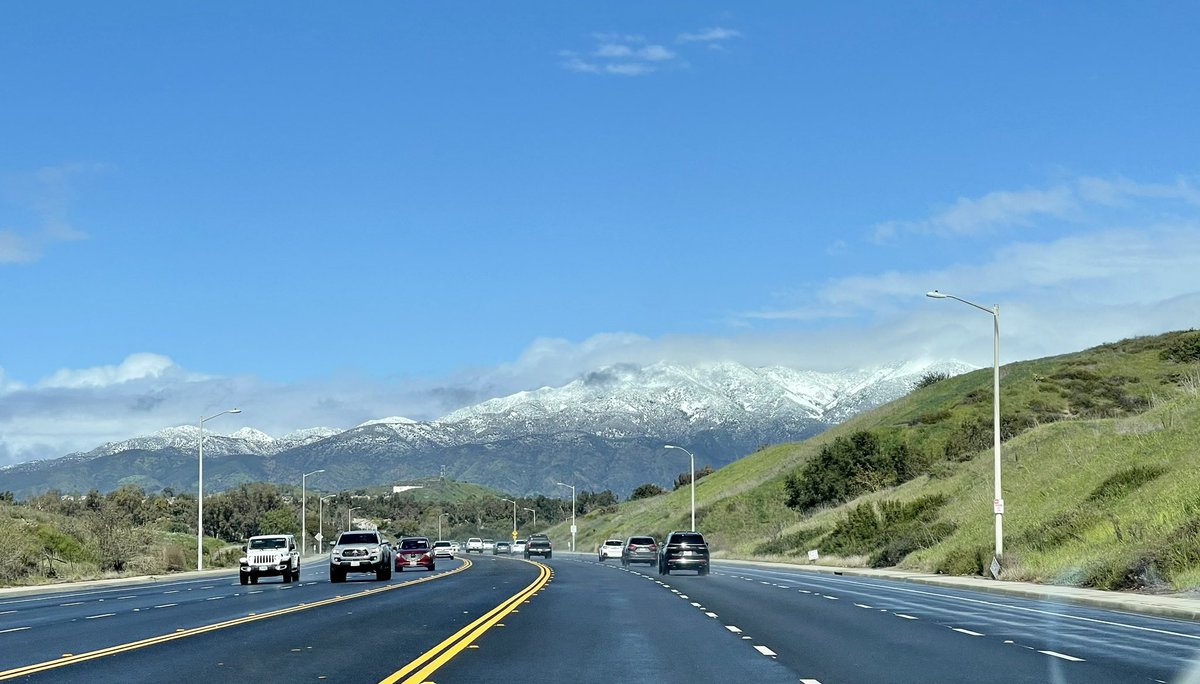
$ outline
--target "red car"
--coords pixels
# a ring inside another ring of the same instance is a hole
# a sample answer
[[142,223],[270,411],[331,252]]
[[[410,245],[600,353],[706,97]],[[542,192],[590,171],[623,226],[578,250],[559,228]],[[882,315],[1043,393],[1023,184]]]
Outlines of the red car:
[[431,571],[435,570],[435,554],[427,537],[409,537],[401,540],[395,554],[395,572],[401,572],[407,567],[422,567]]

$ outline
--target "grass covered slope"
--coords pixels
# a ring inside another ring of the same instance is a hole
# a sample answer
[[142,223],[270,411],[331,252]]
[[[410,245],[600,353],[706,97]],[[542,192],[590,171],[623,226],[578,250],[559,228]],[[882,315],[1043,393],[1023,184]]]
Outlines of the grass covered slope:
[[[1191,588],[1200,586],[1200,332],[1191,331],[1123,341],[1068,355],[1012,364],[1002,368],[1002,447],[1006,507],[1004,577],[1110,588]],[[937,382],[805,442],[769,447],[697,481],[697,525],[718,554],[804,561],[810,548],[820,549],[824,563],[899,566],[955,574],[981,573],[992,556],[991,368]],[[688,527],[689,500],[687,487],[668,494],[623,504],[612,512],[587,516],[580,524],[580,549],[590,549],[602,538]]]

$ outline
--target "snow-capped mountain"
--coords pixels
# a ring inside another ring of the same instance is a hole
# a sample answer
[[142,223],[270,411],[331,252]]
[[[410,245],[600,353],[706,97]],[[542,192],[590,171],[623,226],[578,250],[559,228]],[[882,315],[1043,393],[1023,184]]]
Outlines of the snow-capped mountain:
[[[662,444],[673,443],[697,452],[697,465],[723,466],[765,444],[803,439],[853,415],[909,393],[919,376],[932,371],[955,375],[972,369],[961,363],[903,363],[861,370],[821,373],[777,366],[752,368],[732,361],[684,366],[662,363],[649,366],[617,365],[591,372],[561,387],[545,387],[490,400],[457,410],[434,421],[414,421],[400,416],[370,420],[350,429],[310,428],[278,438],[248,427],[226,436],[205,430],[206,489],[210,491],[252,480],[296,482],[302,472],[323,468],[320,486],[329,490],[388,483],[406,478],[437,475],[445,465],[447,475],[519,493],[552,492],[565,476],[592,490],[612,489],[623,494],[645,481],[668,485],[681,470],[678,461],[663,457]],[[195,485],[194,466],[199,427],[179,426],[51,461],[5,469],[6,480],[24,474],[30,481],[24,491],[39,482],[62,489],[115,488],[125,481],[181,489]],[[91,474],[89,481],[50,474],[71,469]],[[171,464],[148,465],[146,454],[158,454]],[[101,470],[114,482],[95,482]],[[127,466],[118,464],[129,453]]]
[[[278,439],[272,437],[266,433],[249,427],[244,427],[227,436],[219,435],[206,428],[204,445],[206,454],[215,456],[236,454],[273,455],[292,448],[312,443],[339,434],[341,430],[321,427],[298,430]],[[182,450],[197,450],[200,430],[196,425],[183,425],[163,429],[151,435],[105,444],[89,452],[72,454],[67,457],[85,460],[132,450],[143,450],[152,451],[172,448]]]

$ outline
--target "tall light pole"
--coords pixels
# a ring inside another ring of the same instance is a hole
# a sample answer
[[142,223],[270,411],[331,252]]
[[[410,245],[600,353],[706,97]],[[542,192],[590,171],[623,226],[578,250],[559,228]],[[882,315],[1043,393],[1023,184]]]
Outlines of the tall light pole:
[[442,517],[447,517],[451,514],[443,512],[439,514],[438,521],[438,535],[437,539],[440,540],[442,539]]
[[500,497],[502,500],[513,504],[513,532],[512,537],[515,541],[517,534],[516,536],[517,528],[517,507],[518,505],[516,501]]
[[995,553],[997,562],[1003,555],[1003,528],[1004,502],[1002,494],[1001,463],[1000,398],[999,351],[999,305],[994,305],[991,309],[958,297],[935,290],[925,296],[937,299],[952,299],[976,308],[992,315],[994,326],[993,393],[993,440],[994,462],[994,503],[995,525]]
[[197,552],[197,570],[203,570],[203,457],[204,423],[208,420],[227,414],[234,414],[242,412],[237,407],[207,417],[201,416],[199,422],[200,431],[198,453],[198,497],[197,501],[198,507]]
[[531,512],[533,514],[532,521],[532,526],[535,527],[536,525],[536,510],[532,508],[523,507],[523,510]]
[[334,494],[319,498],[319,516],[318,549],[318,553],[323,552],[323,505],[324,501],[335,496]]
[[301,555],[303,555],[307,544],[306,527],[306,478],[311,475],[326,472],[323,468],[302,475],[302,510],[301,514],[302,522],[301,547]]
[[556,482],[557,485],[570,488],[572,493],[572,508],[571,541],[571,551],[575,550],[576,535],[577,529],[575,520],[576,502],[576,486],[560,482]]
[[695,476],[694,457],[692,453],[682,447],[667,444],[663,447],[667,449],[674,449],[682,451],[688,454],[690,460],[691,474],[691,479],[690,483],[691,487],[691,530],[696,531],[695,516]]
[[352,530],[352,520],[351,515],[353,510],[361,507],[349,507],[347,514],[347,531]]

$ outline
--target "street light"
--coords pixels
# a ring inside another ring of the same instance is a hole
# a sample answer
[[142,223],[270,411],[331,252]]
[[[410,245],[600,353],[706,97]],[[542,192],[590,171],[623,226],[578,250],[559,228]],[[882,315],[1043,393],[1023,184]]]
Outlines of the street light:
[[531,512],[533,515],[532,526],[536,528],[536,509],[523,507],[523,510]]
[[197,557],[197,570],[203,570],[203,458],[204,422],[226,414],[234,414],[242,412],[237,407],[207,417],[201,416],[199,422],[200,431],[198,453],[198,502]]
[[688,454],[690,460],[691,470],[691,479],[690,483],[691,487],[691,530],[696,531],[695,516],[695,478],[694,457],[692,453],[682,447],[667,444],[663,447],[667,449],[676,449]]
[[443,512],[439,514],[438,521],[438,540],[443,539],[442,534],[442,517],[447,517],[451,514]]
[[1002,557],[1003,547],[1003,529],[1004,501],[1002,496],[1001,463],[1000,401],[999,348],[999,305],[988,308],[961,298],[935,290],[926,294],[927,297],[938,299],[952,299],[976,308],[992,315],[994,326],[993,395],[993,439],[994,461],[994,503],[995,525],[995,553],[997,562]]
[[502,500],[513,504],[513,532],[512,537],[515,541],[517,534],[517,507],[518,505],[516,501],[508,499],[502,497],[498,497]]
[[560,482],[556,482],[557,485],[570,488],[572,493],[572,504],[571,545],[570,550],[575,551],[576,534],[577,530],[575,519],[576,499],[576,486]]
[[323,505],[324,501],[335,496],[335,494],[331,494],[324,497],[319,497],[319,518],[318,547],[318,553],[323,552]]
[[306,528],[306,478],[311,475],[326,472],[323,468],[302,475],[302,515],[301,554],[302,556],[307,543]]
[[352,511],[362,507],[349,507],[347,514],[347,531],[352,530],[352,520],[351,515]]

